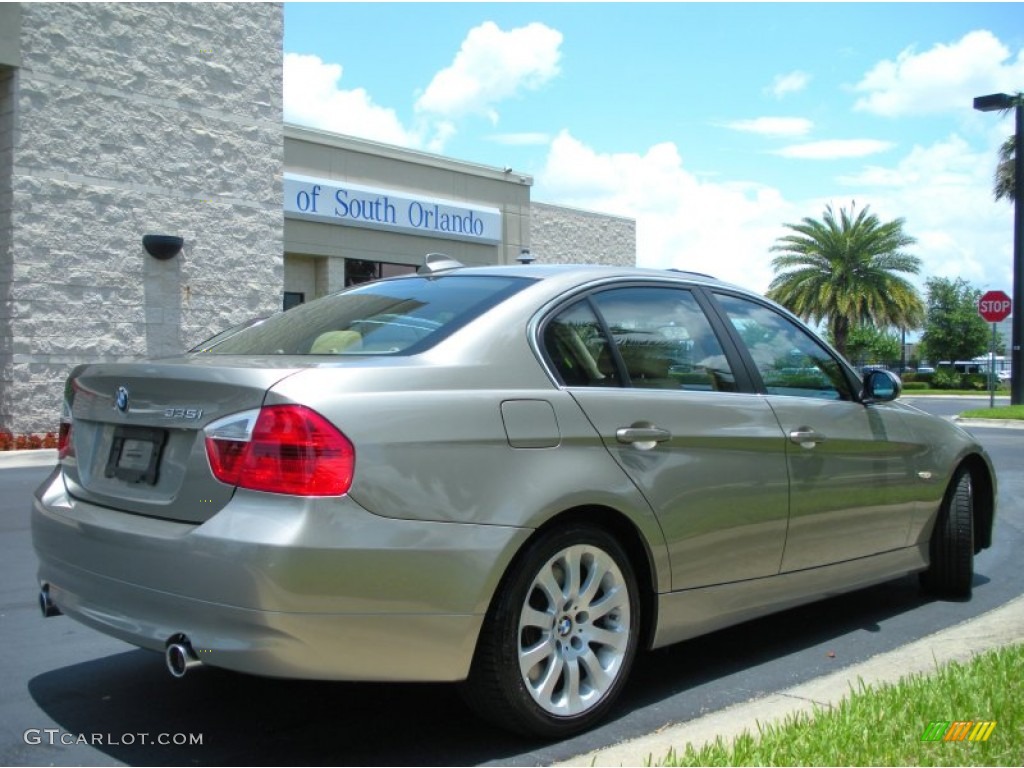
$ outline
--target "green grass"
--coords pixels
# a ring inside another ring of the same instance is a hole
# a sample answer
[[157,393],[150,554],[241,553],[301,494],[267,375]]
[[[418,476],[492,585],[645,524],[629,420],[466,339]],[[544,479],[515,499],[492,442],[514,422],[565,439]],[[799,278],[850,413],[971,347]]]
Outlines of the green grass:
[[1024,419],[1024,405],[1017,405],[1015,406],[1002,406],[994,408],[987,408],[973,409],[965,411],[959,415],[963,418],[971,418],[1013,420],[1020,420]]
[[[919,389],[903,390],[903,396],[917,397],[918,396],[959,396],[963,395],[984,396],[988,396],[990,392],[986,389],[941,389],[929,388],[927,389]],[[1009,395],[1008,387],[1001,389],[997,388],[995,392],[996,397]]]
[[[777,724],[758,725],[758,735],[745,732],[727,746],[721,739],[696,751],[690,744],[681,752],[672,752],[656,765],[682,766],[1024,766],[1024,644],[998,649],[978,656],[966,663],[950,663],[927,675],[911,675],[894,684],[871,687],[862,684],[834,709],[818,709],[814,715],[798,713]],[[933,721],[996,721],[997,725],[986,742],[921,741],[923,733]]]

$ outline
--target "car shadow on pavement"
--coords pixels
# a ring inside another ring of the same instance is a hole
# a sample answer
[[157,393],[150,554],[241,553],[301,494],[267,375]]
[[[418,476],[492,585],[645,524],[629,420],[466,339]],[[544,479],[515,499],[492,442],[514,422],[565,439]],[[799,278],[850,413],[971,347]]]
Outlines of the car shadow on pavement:
[[[59,749],[63,754],[58,762],[43,751],[35,763],[96,764],[96,751],[128,765],[230,765],[251,766],[324,765],[526,765],[547,764],[796,684],[901,644],[897,638],[864,645],[863,633],[880,636],[880,623],[932,601],[918,590],[916,576],[790,610],[638,656],[631,679],[610,720],[597,731],[550,745],[523,739],[478,720],[464,704],[455,685],[339,683],[261,678],[209,668],[196,670],[181,680],[171,679],[159,654],[137,649],[36,675],[28,684],[32,698],[63,730],[38,749]],[[784,659],[783,669],[764,676],[758,668]]]

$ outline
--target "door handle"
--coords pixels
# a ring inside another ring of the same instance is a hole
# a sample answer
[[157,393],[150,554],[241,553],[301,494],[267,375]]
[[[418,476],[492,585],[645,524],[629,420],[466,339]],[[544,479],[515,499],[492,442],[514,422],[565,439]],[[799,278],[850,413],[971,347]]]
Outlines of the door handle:
[[616,432],[616,438],[620,443],[629,444],[640,450],[652,450],[657,444],[668,440],[672,437],[669,431],[646,424],[637,424],[630,427],[619,428]]
[[797,444],[806,449],[810,449],[815,448],[816,444],[824,441],[826,437],[807,427],[801,427],[791,431],[789,434],[790,441]]

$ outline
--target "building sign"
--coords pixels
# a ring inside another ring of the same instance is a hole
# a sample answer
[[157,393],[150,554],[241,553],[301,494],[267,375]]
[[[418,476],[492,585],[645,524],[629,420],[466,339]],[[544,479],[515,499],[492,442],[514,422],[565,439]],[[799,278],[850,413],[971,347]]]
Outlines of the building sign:
[[286,217],[332,224],[367,228],[449,239],[454,239],[485,243],[500,243],[502,238],[501,211],[497,208],[417,196],[337,181],[320,179],[291,173],[284,173],[284,209]]

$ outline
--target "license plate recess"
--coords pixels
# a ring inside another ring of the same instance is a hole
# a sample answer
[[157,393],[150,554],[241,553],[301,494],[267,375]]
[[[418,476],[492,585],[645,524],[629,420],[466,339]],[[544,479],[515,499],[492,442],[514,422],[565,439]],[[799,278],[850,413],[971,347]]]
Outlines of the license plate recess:
[[166,430],[154,428],[120,426],[115,428],[112,444],[105,470],[106,477],[114,477],[129,483],[142,483],[153,485],[157,482],[160,457],[167,435]]

